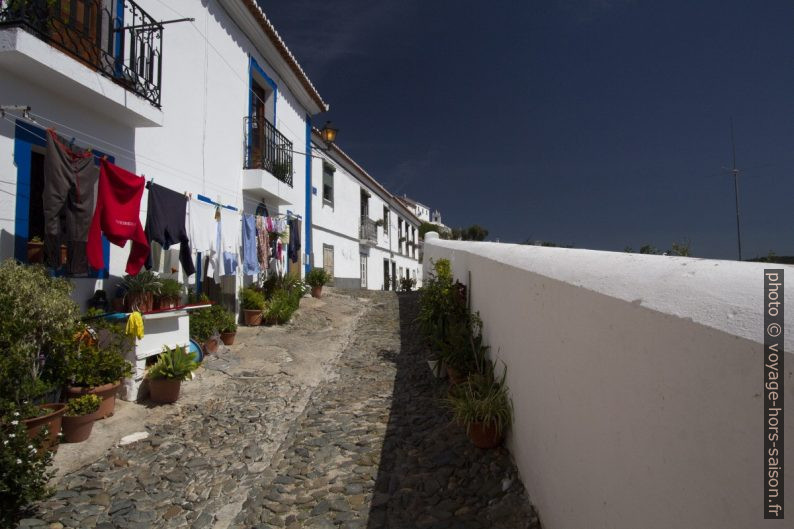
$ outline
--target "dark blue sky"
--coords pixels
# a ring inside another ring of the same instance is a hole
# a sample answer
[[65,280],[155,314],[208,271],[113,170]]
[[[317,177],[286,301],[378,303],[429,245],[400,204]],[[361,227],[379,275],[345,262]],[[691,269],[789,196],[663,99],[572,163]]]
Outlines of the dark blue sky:
[[688,1],[574,0],[519,2],[364,1],[262,0],[261,4],[332,109],[325,117],[341,129],[337,143],[394,192],[407,194],[441,211],[447,225],[481,224],[502,241],[520,242],[530,237],[587,248],[618,250],[647,243],[667,249],[674,240],[690,239],[695,256],[730,258],[737,256],[733,178],[720,170],[731,165],[730,118],[734,117],[740,182],[744,256],[794,254],[794,6],[790,1]]

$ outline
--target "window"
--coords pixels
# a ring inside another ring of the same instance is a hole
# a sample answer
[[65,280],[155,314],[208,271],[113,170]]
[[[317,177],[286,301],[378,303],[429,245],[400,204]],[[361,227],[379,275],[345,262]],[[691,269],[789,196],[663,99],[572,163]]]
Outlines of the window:
[[323,268],[328,275],[332,278],[334,277],[334,247],[330,245],[323,244]]
[[401,218],[398,218],[398,252],[401,253],[403,252],[403,230],[402,228],[403,222]]
[[383,209],[383,226],[384,234],[388,234],[389,228],[389,211],[388,207],[384,206]]
[[333,206],[334,196],[334,176],[335,168],[327,164],[323,164],[323,202]]

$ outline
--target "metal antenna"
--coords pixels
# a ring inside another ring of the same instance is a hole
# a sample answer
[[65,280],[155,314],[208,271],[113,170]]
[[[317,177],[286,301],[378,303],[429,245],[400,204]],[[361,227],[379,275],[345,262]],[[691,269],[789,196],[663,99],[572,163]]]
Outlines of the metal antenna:
[[741,238],[740,221],[739,194],[738,180],[739,172],[736,165],[736,152],[734,134],[733,118],[731,117],[730,121],[731,125],[731,139],[732,145],[733,165],[732,172],[734,177],[735,191],[736,220],[737,224],[737,239],[739,260],[742,260]]

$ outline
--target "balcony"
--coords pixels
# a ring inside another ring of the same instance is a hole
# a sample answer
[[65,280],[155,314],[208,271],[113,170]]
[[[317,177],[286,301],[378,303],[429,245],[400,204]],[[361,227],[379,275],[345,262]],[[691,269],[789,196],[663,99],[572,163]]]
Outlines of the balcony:
[[279,132],[271,122],[261,117],[249,116],[244,119],[244,125],[247,132],[245,150],[245,169],[254,169],[265,170],[278,180],[292,187],[293,183],[293,143]]
[[[114,93],[81,72],[71,64],[65,64],[15,31],[21,29],[63,52],[73,60],[130,92],[139,96],[156,108],[160,109],[162,60],[161,49],[163,27],[131,0],[109,2],[102,0],[31,0],[27,1],[3,2],[0,6],[0,29],[2,40],[0,64],[23,76],[28,76],[75,97],[86,97],[85,88],[90,89],[135,114],[130,121],[139,124],[157,124],[158,112],[147,111],[127,101],[123,94]],[[99,102],[99,110],[109,107],[108,102]]]
[[374,220],[362,215],[359,232],[359,236],[360,244],[364,245],[373,246],[377,245],[377,226]]

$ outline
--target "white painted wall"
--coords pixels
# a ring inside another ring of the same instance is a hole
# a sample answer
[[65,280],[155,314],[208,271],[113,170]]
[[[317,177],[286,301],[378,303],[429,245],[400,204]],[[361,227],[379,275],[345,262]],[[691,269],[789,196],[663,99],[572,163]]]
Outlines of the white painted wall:
[[[423,260],[426,272],[434,259],[450,258],[455,276],[470,285],[472,306],[483,317],[485,338],[494,356],[505,362],[516,415],[508,443],[533,502],[538,506],[542,522],[549,529],[618,529],[791,527],[785,521],[763,521],[763,370],[763,264],[433,239],[426,236]],[[794,406],[793,356],[786,352],[786,406]],[[786,334],[785,349],[794,348],[794,332]],[[794,425],[789,420],[784,430],[789,439],[794,438]],[[785,503],[792,505],[794,494],[788,486]],[[791,266],[771,265],[794,275]],[[790,484],[794,474],[789,466],[785,475]]]
[[[205,2],[176,0],[165,3],[153,0],[142,0],[138,3],[157,20],[194,17],[196,22],[172,24],[165,27],[163,41],[162,111],[153,114],[160,125],[144,127],[113,119],[102,109],[95,108],[91,101],[103,97],[100,90],[106,84],[118,87],[56,49],[51,52],[52,67],[62,71],[77,69],[88,81],[97,76],[95,97],[79,99],[76,92],[38,82],[35,74],[30,78],[21,77],[0,61],[0,104],[31,104],[34,113],[81,131],[76,132],[57,126],[63,136],[76,136],[78,145],[89,144],[114,156],[118,165],[172,189],[205,195],[219,202],[252,211],[258,197],[252,196],[250,202],[243,200],[242,177],[244,154],[244,118],[249,112],[249,54],[278,85],[276,128],[291,140],[296,151],[304,152],[306,143],[306,118],[308,111],[298,100],[287,84],[216,0]],[[14,140],[13,125],[0,121],[0,204],[0,257],[12,257],[17,173],[13,158]],[[298,153],[294,157],[293,188],[284,187],[279,189],[291,206],[270,207],[271,213],[291,211],[305,218],[305,158]],[[111,246],[111,276],[122,276],[129,249]],[[87,293],[102,286],[102,281],[76,280]],[[143,195],[140,220],[145,221],[147,197]],[[126,93],[126,98],[138,98],[134,94]],[[44,128],[53,123],[42,121]]]

